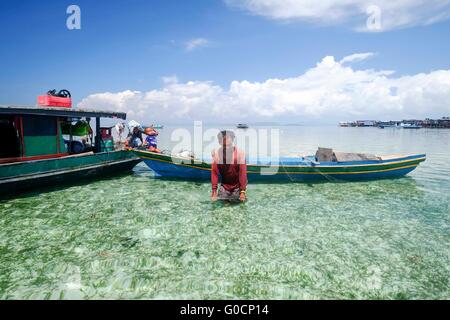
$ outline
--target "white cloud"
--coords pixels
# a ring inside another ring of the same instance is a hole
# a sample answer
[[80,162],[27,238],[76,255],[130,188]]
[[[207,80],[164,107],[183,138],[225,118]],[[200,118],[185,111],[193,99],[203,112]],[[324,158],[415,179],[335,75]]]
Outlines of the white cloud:
[[367,8],[374,5],[380,8],[381,18],[381,30],[376,31],[382,31],[418,25],[426,25],[445,20],[450,18],[450,0],[322,0],[318,1],[306,0],[224,0],[229,6],[241,8],[250,12],[253,14],[267,17],[271,19],[288,21],[295,20],[310,22],[328,25],[332,24],[349,23],[358,31],[371,31],[366,26],[366,22],[368,18]]
[[196,38],[188,41],[184,44],[185,49],[188,51],[192,51],[201,47],[207,46],[209,43],[209,41],[207,39],[203,38]]
[[351,62],[358,61],[370,57],[371,53],[349,55],[338,61],[332,56],[327,56],[314,67],[295,77],[284,79],[269,79],[263,82],[233,81],[226,89],[212,82],[200,81],[179,82],[175,76],[166,79],[162,88],[144,92],[129,90],[117,93],[100,93],[91,95],[80,101],[79,108],[102,108],[128,112],[130,118],[140,120],[151,119],[155,121],[177,122],[194,120],[215,121],[263,121],[272,118],[283,120],[296,118],[302,121],[310,120],[315,121],[322,120],[331,121],[361,118],[388,119],[439,117],[450,115],[450,70],[441,70],[413,75],[395,77],[394,71],[378,70],[358,70],[351,66]]
[[179,81],[177,76],[175,75],[170,75],[172,76],[168,76],[162,77],[162,80],[164,84],[169,84],[178,83],[178,81]]
[[342,64],[347,63],[356,62],[360,61],[365,60],[375,55],[373,54],[375,53],[369,52],[367,53],[361,53],[353,54],[349,56],[344,57],[339,63]]

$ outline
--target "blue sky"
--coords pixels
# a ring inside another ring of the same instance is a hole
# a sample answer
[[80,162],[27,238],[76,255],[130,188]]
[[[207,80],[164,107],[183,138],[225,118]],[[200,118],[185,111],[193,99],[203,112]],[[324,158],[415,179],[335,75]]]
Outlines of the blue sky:
[[[180,86],[193,80],[194,84],[210,84],[214,93],[232,99],[229,89],[232,82],[264,83],[270,79],[288,79],[302,76],[327,56],[333,56],[336,61],[356,53],[374,53],[370,58],[352,63],[351,69],[357,77],[357,70],[395,70],[394,81],[404,76],[431,75],[435,71],[446,71],[450,69],[450,20],[444,20],[424,26],[420,23],[397,27],[381,32],[356,32],[353,24],[364,24],[366,17],[358,14],[330,24],[320,19],[320,12],[310,17],[279,18],[269,13],[243,5],[239,6],[220,0],[204,0],[182,1],[166,0],[90,1],[86,0],[62,1],[0,0],[0,13],[0,104],[34,104],[36,96],[54,88],[66,88],[72,91],[76,104],[93,95],[94,99],[84,101],[83,107],[91,101],[105,107],[124,109],[123,105],[115,105],[116,100],[107,101],[95,98],[102,93],[140,92],[139,98],[133,96],[126,108],[142,110],[134,116],[153,110],[155,100],[148,102],[144,96],[148,92],[162,93],[166,87],[175,83]],[[305,109],[324,107],[313,99],[310,106],[301,105],[281,111],[271,97],[261,102],[261,108],[270,108],[258,116],[265,118],[271,116],[283,118],[325,116]],[[71,3],[81,7],[82,30],[67,30],[66,25],[66,9]],[[180,106],[182,99],[178,96],[163,101],[167,111],[174,110],[178,118],[199,118],[201,114],[176,112],[192,106]],[[333,117],[380,116],[374,112],[365,114],[358,111],[364,109],[358,106],[357,111],[344,108],[342,113],[333,109]],[[392,116],[423,115],[427,110],[398,112],[396,104]],[[443,101],[437,101],[438,107],[428,113],[436,116],[450,109]],[[188,51],[187,43],[198,39],[199,46]],[[158,120],[171,120],[166,116],[158,115],[164,111],[156,108]],[[176,80],[163,82],[163,77],[176,76]],[[446,88],[435,99],[446,98]],[[440,81],[447,86],[447,80],[438,80],[433,76],[433,81]],[[272,94],[258,91],[258,96]],[[352,106],[357,102],[352,94]],[[260,108],[252,103],[248,108]],[[291,101],[286,96],[280,101]],[[227,108],[220,104],[216,109]],[[162,101],[159,94],[155,101]],[[177,95],[183,88],[177,87]]]

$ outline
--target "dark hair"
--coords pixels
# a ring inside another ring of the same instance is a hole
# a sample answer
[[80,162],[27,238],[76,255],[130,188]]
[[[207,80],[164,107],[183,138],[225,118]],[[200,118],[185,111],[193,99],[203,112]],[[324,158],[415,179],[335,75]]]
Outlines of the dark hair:
[[224,137],[227,137],[232,139],[233,142],[235,139],[235,133],[232,131],[228,130],[224,130],[224,131],[219,132],[218,136],[217,136],[219,141],[222,141]]

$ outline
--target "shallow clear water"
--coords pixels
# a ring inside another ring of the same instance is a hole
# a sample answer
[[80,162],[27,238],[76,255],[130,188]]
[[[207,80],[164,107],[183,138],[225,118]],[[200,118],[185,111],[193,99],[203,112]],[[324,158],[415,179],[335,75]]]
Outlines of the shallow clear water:
[[[131,174],[74,186],[50,189],[0,201],[0,299],[76,299],[80,298],[99,299],[119,298],[138,299],[166,298],[171,299],[261,298],[280,299],[379,299],[449,299],[450,247],[450,130],[407,130],[360,128],[309,127],[282,127],[281,151],[287,155],[312,152],[319,146],[332,146],[339,150],[379,153],[395,153],[400,152],[427,153],[428,160],[409,176],[402,179],[351,183],[249,185],[249,200],[246,204],[230,205],[209,202],[210,185],[201,183],[154,180],[151,172],[141,165]],[[161,133],[160,144],[168,144],[169,127]]]

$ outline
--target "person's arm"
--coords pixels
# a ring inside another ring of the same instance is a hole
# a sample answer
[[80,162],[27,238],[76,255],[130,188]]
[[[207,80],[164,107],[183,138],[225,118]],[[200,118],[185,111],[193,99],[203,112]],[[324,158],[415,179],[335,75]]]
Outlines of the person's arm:
[[244,202],[247,198],[246,193],[248,181],[247,176],[247,167],[245,153],[243,152],[239,152],[239,175],[240,195],[240,200]]
[[219,173],[216,156],[215,157],[215,153],[213,150],[212,159],[212,168],[211,173],[212,193],[212,199],[213,201],[217,200],[218,188],[219,177]]

